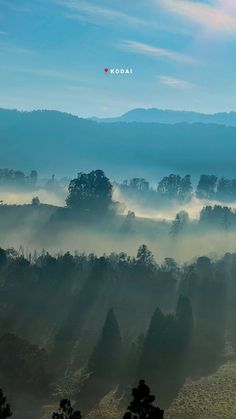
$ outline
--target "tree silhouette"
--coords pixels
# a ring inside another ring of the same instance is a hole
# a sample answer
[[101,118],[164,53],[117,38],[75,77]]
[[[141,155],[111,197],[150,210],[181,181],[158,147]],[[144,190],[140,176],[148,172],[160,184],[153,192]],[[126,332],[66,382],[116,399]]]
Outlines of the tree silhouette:
[[32,206],[36,206],[35,207],[40,205],[40,201],[38,197],[36,196],[37,197],[33,197],[31,202]]
[[128,410],[123,417],[123,419],[164,419],[164,410],[162,410],[158,407],[153,406],[153,402],[155,401],[155,396],[150,394],[150,388],[146,385],[144,380],[141,380],[137,388],[133,388],[132,393],[133,399],[128,407]]
[[67,206],[72,209],[101,212],[107,211],[112,203],[112,185],[102,170],[96,170],[87,174],[85,173],[79,173],[76,179],[71,180],[69,187],[69,194],[66,200]]
[[162,195],[172,199],[178,199],[180,188],[181,181],[181,177],[179,175],[171,174],[168,176],[166,176],[159,182],[157,191]]
[[154,257],[152,253],[148,248],[147,245],[143,244],[138,249],[137,255],[136,258],[138,266],[154,267],[155,266],[155,262]]
[[102,381],[116,381],[118,375],[120,370],[120,365],[122,349],[122,345],[120,331],[118,323],[115,315],[113,309],[109,309],[102,332],[98,341],[90,358],[89,363],[89,370],[93,373],[95,377],[102,379]]
[[189,216],[187,212],[182,210],[178,213],[177,214],[175,219],[172,223],[170,231],[170,235],[173,237],[175,237],[179,235],[184,230],[187,225],[189,221]]
[[38,174],[36,170],[32,170],[30,174],[30,182],[32,185],[36,185],[38,178]]
[[185,175],[181,180],[180,185],[179,196],[180,200],[181,200],[185,201],[191,199],[192,194],[193,190],[192,184],[191,181],[191,176],[189,175]]
[[216,192],[217,180],[218,180],[217,176],[213,175],[203,175],[205,174],[201,175],[197,186],[196,192],[196,196],[201,199],[204,198],[208,198],[210,199],[214,197]]
[[0,419],[5,419],[11,417],[12,415],[11,411],[10,406],[6,401],[7,400],[3,393],[1,389],[0,390]]
[[113,309],[110,309],[107,315],[101,334],[88,362],[87,372],[89,373],[88,379],[84,383],[84,385],[79,394],[79,402],[83,409],[83,412],[87,413],[91,409],[110,391],[116,387],[119,381],[122,355],[122,341],[119,326],[115,315]]
[[57,413],[53,413],[52,418],[53,419],[82,419],[81,413],[78,411],[73,411],[75,410],[71,407],[71,403],[70,400],[66,399],[62,399],[60,403],[60,405],[59,409]]

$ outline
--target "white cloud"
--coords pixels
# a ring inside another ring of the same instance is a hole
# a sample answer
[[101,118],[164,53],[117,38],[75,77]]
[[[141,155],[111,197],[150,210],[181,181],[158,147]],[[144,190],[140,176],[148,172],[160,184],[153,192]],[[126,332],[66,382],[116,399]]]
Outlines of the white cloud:
[[162,57],[170,59],[179,62],[191,63],[195,62],[193,58],[186,55],[180,54],[174,51],[167,49],[152,46],[152,45],[147,44],[139,42],[129,40],[125,40],[120,43],[121,47],[126,50],[131,52],[153,57]]
[[[80,20],[96,23],[100,23],[103,21],[109,21],[115,23],[132,25],[136,26],[143,25],[148,25],[149,23],[147,20],[131,15],[125,13],[111,8],[107,8],[81,1],[69,0],[56,0],[57,4],[58,4],[76,12],[76,14],[68,14],[64,16],[68,18]],[[157,23],[154,24],[157,26]]]
[[184,90],[190,90],[196,87],[196,85],[185,80],[178,79],[173,77],[162,75],[164,76],[158,76],[158,79],[160,83],[169,87],[172,88]]
[[154,0],[157,5],[167,10],[175,15],[178,15],[183,18],[187,20],[195,23],[201,26],[204,30],[209,31],[216,33],[227,34],[231,34],[236,33],[236,6],[235,1],[229,0],[213,0],[211,4],[210,4],[188,0]]

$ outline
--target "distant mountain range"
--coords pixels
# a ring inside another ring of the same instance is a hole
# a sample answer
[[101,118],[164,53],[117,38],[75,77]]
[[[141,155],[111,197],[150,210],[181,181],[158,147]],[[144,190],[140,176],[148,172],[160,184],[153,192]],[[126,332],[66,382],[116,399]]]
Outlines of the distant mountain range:
[[100,123],[68,114],[55,111],[43,111],[23,112],[0,109],[0,169],[5,167],[27,171],[35,168],[42,174],[55,174],[59,176],[67,175],[72,176],[78,172],[101,168],[111,177],[120,180],[140,176],[155,180],[161,176],[169,173],[192,174],[206,173],[232,176],[236,177],[236,128],[223,125],[195,123],[168,124],[135,122]]
[[175,124],[178,123],[194,123],[215,124],[219,124],[229,126],[236,126],[236,112],[209,114],[204,114],[195,112],[185,111],[164,110],[153,108],[147,109],[133,109],[119,117],[102,119],[96,118],[91,118],[98,122],[112,123],[117,122],[132,122],[155,123]]

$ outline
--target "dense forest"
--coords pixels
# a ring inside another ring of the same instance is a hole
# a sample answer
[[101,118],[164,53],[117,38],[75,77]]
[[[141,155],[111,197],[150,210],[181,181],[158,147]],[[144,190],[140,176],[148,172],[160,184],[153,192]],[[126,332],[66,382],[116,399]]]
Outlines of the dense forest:
[[[233,209],[222,206],[205,206],[201,211],[199,221],[192,221],[184,209],[170,222],[151,222],[149,227],[131,211],[122,214],[122,203],[113,200],[113,185],[102,170],[94,170],[88,173],[80,172],[69,184],[67,198],[63,207],[41,204],[36,195],[28,205],[0,205],[1,230],[3,237],[11,229],[20,232],[21,247],[12,246],[0,249],[0,374],[2,409],[19,419],[63,418],[104,417],[99,411],[99,403],[111,393],[118,410],[117,417],[132,418],[145,407],[153,416],[138,414],[140,418],[162,418],[165,410],[168,419],[168,409],[188,378],[194,380],[213,373],[225,362],[228,346],[234,351],[236,343],[236,304],[236,253],[228,252],[223,256],[202,256],[198,254],[187,263],[183,253],[181,263],[168,254],[162,259],[155,256],[146,244],[141,243],[128,254],[121,246],[134,235],[139,242],[138,229],[144,229],[147,238],[157,223],[163,243],[165,236],[180,253],[184,252],[182,245],[185,235],[199,235],[216,230],[227,232],[234,230],[236,215]],[[169,199],[176,199],[176,189],[180,198],[185,204],[193,192],[190,176],[169,175],[159,182],[157,194],[167,193]],[[92,229],[101,241],[105,230],[107,234],[113,234],[119,241],[120,252],[111,252],[108,247],[104,254],[86,253],[80,240],[87,240],[87,236]],[[78,237],[82,251],[62,251],[55,253],[40,249],[40,236],[62,243],[67,230],[73,230]],[[24,247],[22,226],[31,230],[36,222],[34,233],[38,247]],[[196,192],[212,190],[212,184],[216,185],[216,178],[201,176]],[[147,191],[149,187],[146,181],[136,178],[122,187]],[[148,385],[157,399],[158,407],[153,404],[154,400]],[[113,410],[111,405],[107,410],[107,419]],[[43,412],[47,406],[51,407],[45,417]],[[130,402],[132,386],[134,400]],[[5,393],[11,405],[6,403]],[[11,240],[16,241],[16,236],[12,235]]]
[[0,250],[1,297],[0,303],[1,313],[0,364],[1,382],[12,401],[12,405],[18,412],[19,417],[27,417],[21,413],[23,400],[26,404],[37,398],[37,405],[65,396],[76,400],[82,411],[87,413],[110,391],[116,388],[117,397],[121,398],[121,412],[126,402],[130,387],[140,378],[145,378],[157,396],[161,406],[167,408],[188,376],[195,377],[211,373],[223,361],[225,345],[228,341],[234,348],[236,343],[235,324],[235,303],[236,295],[235,276],[236,254],[227,254],[221,259],[213,261],[206,257],[200,257],[193,263],[180,266],[172,259],[167,258],[160,266],[146,246],[141,245],[135,258],[122,254],[99,257],[81,254],[72,255],[68,253],[55,256],[45,253],[25,256],[13,250]]

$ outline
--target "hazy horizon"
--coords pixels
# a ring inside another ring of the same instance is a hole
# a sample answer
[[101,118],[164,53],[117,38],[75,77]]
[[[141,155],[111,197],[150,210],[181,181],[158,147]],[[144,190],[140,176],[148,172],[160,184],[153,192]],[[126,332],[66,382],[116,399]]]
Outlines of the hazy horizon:
[[169,111],[177,112],[192,113],[200,114],[210,116],[218,114],[227,114],[236,113],[236,109],[214,111],[207,111],[188,109],[183,109],[179,108],[179,109],[171,107],[162,108],[157,106],[155,107],[139,107],[127,108],[129,109],[124,108],[124,110],[117,114],[105,115],[99,116],[94,114],[94,115],[89,114],[81,116],[81,114],[68,111],[66,109],[48,108],[37,108],[5,107],[1,106],[0,109],[12,111],[27,112],[27,113],[41,111],[57,112],[64,113],[81,118],[86,119],[96,118],[101,119],[106,119],[106,118],[110,119],[120,117],[126,114],[131,111],[139,110],[150,111],[148,110]]

